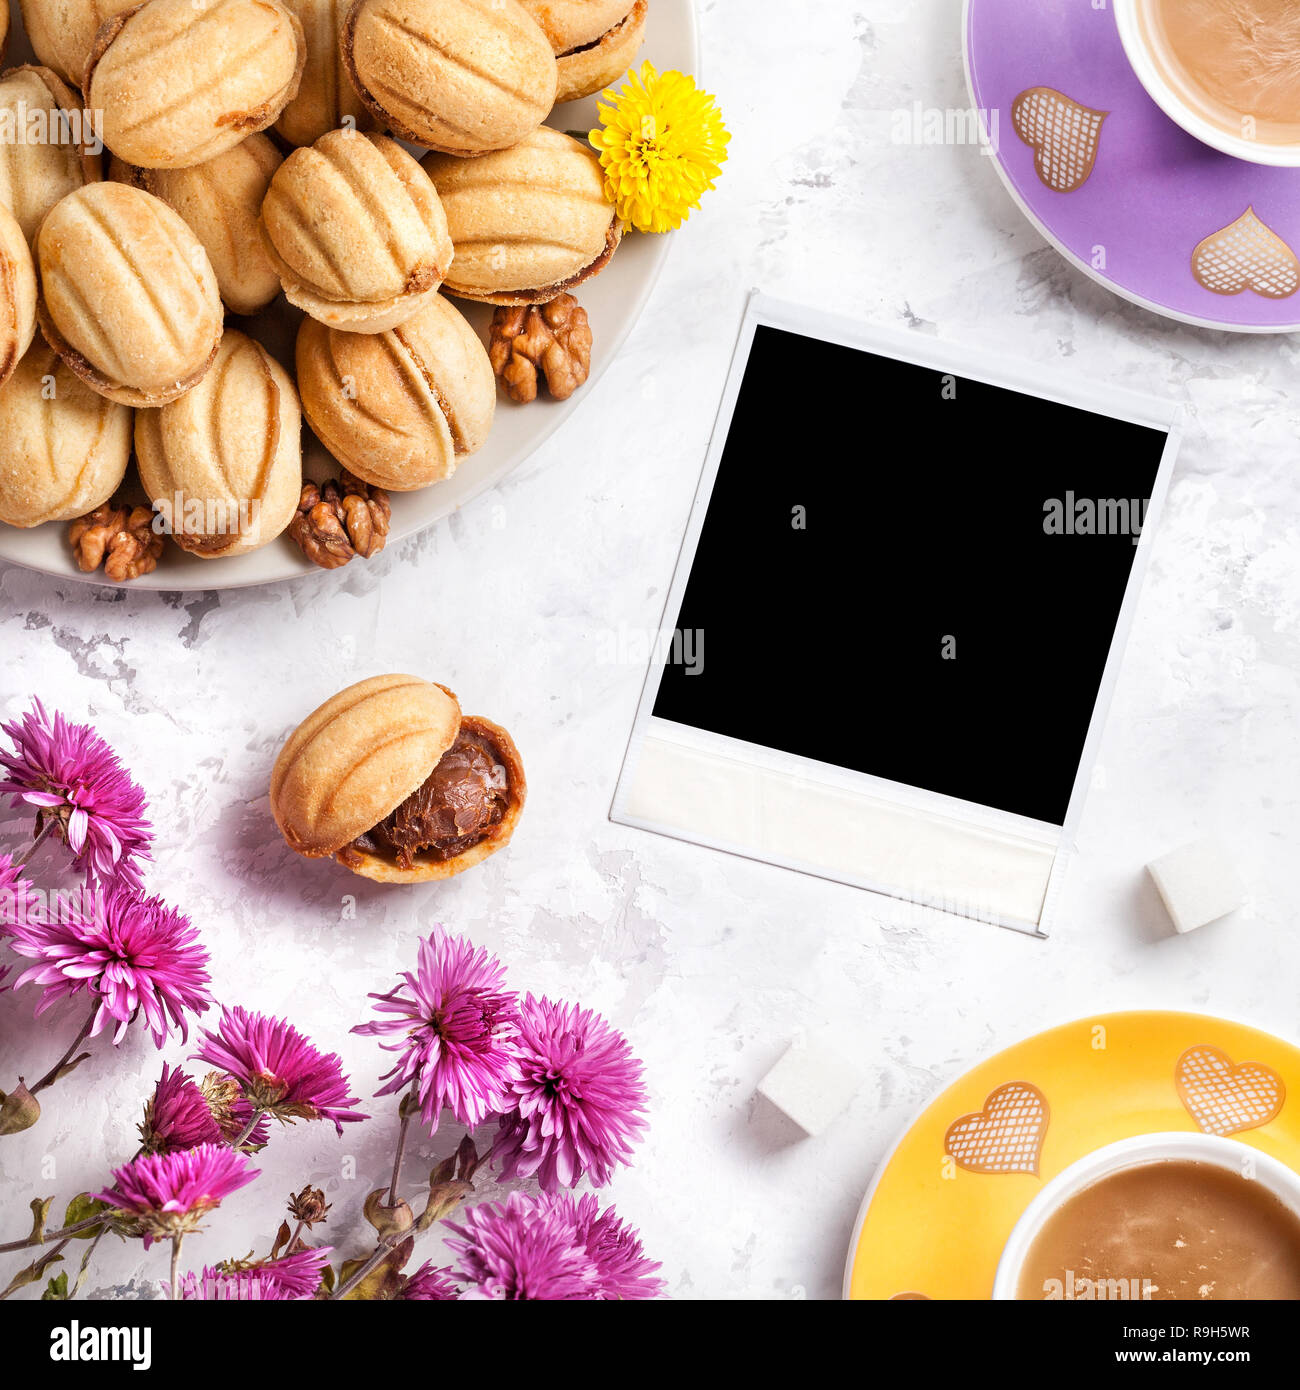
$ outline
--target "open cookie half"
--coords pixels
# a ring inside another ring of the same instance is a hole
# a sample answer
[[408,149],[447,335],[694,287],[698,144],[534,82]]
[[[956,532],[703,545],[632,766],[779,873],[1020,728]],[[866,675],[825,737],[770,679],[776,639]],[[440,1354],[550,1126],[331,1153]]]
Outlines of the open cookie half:
[[309,716],[289,738],[276,761],[271,780],[271,808],[277,824],[291,848],[308,858],[332,857],[354,872],[381,883],[411,883],[447,878],[476,865],[509,842],[526,800],[526,780],[518,751],[506,730],[484,718],[463,715],[455,695],[444,687],[413,676],[397,674],[370,678],[339,693]]

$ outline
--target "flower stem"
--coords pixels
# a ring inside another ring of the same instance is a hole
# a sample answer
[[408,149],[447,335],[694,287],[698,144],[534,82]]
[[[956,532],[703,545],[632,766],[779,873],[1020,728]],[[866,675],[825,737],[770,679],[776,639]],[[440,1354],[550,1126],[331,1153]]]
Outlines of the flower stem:
[[89,1035],[98,1012],[98,1004],[95,1005],[75,1038],[58,1062],[42,1077],[28,1089],[30,1094],[34,1095],[54,1084],[63,1068],[67,1065],[77,1050]]
[[51,1241],[69,1239],[81,1233],[106,1223],[112,1213],[102,1213],[67,1227],[48,1233],[39,1242],[34,1242],[29,1238],[0,1245],[0,1253],[7,1253],[46,1244]]
[[36,1282],[50,1265],[58,1259],[61,1251],[68,1242],[64,1241],[43,1255],[26,1270],[22,1271],[0,1293],[0,1302],[8,1299],[14,1292],[32,1282]]
[[[98,1244],[102,1239],[107,1229],[107,1225],[102,1225],[93,1238],[82,1259],[79,1271],[68,1298],[74,1298],[79,1291],[84,1281],[90,1261]],[[56,1248],[61,1249],[62,1246]]]
[[[79,1271],[66,1298],[70,1300],[76,1297],[85,1279],[90,1261],[98,1244],[102,1240],[107,1225],[101,1224],[100,1229],[96,1231],[82,1258]],[[48,1266],[57,1260],[72,1241],[73,1236],[64,1236],[54,1247],[42,1256],[37,1266],[39,1273],[43,1273]],[[20,1286],[16,1280],[0,1293],[0,1301],[7,1299]]]
[[399,1109],[400,1117],[399,1137],[395,1154],[387,1204],[390,1208],[397,1204],[397,1192],[410,1123],[410,1116],[405,1098]]
[[393,1234],[380,1240],[375,1249],[360,1268],[330,1296],[331,1302],[342,1299],[366,1278],[373,1269],[392,1253],[394,1249],[413,1233],[408,1229]]
[[[473,1188],[471,1178],[478,1164],[474,1157],[474,1146],[467,1136],[454,1158],[448,1160],[431,1174],[428,1206],[419,1218],[400,1230],[394,1230],[381,1237],[373,1251],[350,1277],[329,1296],[331,1301],[345,1298],[380,1264],[407,1240],[413,1241],[430,1227],[434,1220],[443,1219],[453,1211]],[[411,1111],[415,1108],[414,1097],[406,1097],[400,1112],[402,1121],[392,1187],[389,1192],[388,1209],[395,1209],[397,1205],[395,1193],[402,1154],[409,1126],[407,1100],[411,1101]]]
[[28,864],[38,848],[49,834],[61,823],[57,816],[51,815],[45,818],[44,823],[37,831],[23,858],[24,866]]
[[[412,1232],[408,1229],[381,1239],[368,1259],[349,1280],[331,1295],[331,1299],[340,1299],[355,1287]],[[413,1104],[414,1091],[404,1097],[399,1107],[399,1132],[387,1202],[387,1207],[394,1208],[397,1203],[397,1192],[410,1124],[409,1102]]]
[[171,1259],[171,1279],[170,1298],[174,1301],[179,1301],[181,1292],[178,1277],[179,1263],[183,1239],[183,1234],[179,1232],[173,1236]]
[[264,1113],[264,1110],[255,1108],[247,1125],[237,1138],[231,1142],[230,1147],[235,1150],[239,1150],[252,1133]]

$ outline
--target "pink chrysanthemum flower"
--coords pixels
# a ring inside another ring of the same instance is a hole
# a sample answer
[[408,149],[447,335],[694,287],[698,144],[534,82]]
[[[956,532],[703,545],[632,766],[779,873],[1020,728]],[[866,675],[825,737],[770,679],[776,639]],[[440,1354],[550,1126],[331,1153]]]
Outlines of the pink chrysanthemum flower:
[[253,1261],[232,1262],[218,1266],[218,1271],[230,1277],[256,1277],[263,1290],[262,1297],[267,1298],[267,1290],[271,1290],[276,1298],[299,1300],[313,1298],[319,1288],[323,1272],[329,1262],[332,1246],[304,1248],[278,1258]]
[[26,921],[35,914],[34,910],[35,902],[33,886],[26,878],[24,865],[15,862],[9,854],[0,852],[0,939],[9,933],[11,928]]
[[46,987],[36,1010],[37,1017],[61,998],[89,994],[99,1001],[90,1036],[97,1036],[112,1020],[116,1022],[113,1043],[120,1042],[133,1018],[141,1016],[160,1049],[173,1027],[188,1038],[187,1011],[202,1013],[212,1003],[207,953],[198,943],[198,933],[187,917],[153,897],[146,898],[119,881],[104,890],[80,896],[77,908],[52,921],[29,920],[12,928],[12,950],[38,962],[15,981],[15,988],[31,982]]
[[550,1195],[535,1196],[513,1191],[504,1203],[483,1203],[465,1211],[461,1222],[445,1222],[458,1238],[449,1237],[447,1243],[460,1259],[454,1275],[469,1286],[463,1296],[467,1299],[514,1300],[588,1300],[598,1297],[598,1271],[573,1223],[572,1214]]
[[472,1128],[501,1106],[516,1069],[514,1050],[517,1022],[516,995],[504,989],[504,966],[483,949],[440,928],[420,943],[416,974],[404,971],[401,984],[386,994],[371,994],[377,1012],[388,1016],[353,1028],[354,1034],[393,1039],[380,1045],[401,1054],[377,1095],[393,1094],[414,1086],[424,1123],[435,1132],[444,1106],[462,1123]]
[[[24,877],[24,866],[15,863],[9,854],[0,853],[0,942],[10,936],[14,925],[28,921],[34,914],[34,900],[32,884]],[[10,972],[11,966],[0,964],[0,991],[4,988],[4,982]]]
[[164,1064],[160,1079],[146,1105],[143,1119],[138,1127],[143,1151],[150,1154],[174,1152],[192,1148],[202,1143],[221,1144],[224,1136],[200,1087],[184,1072]]
[[664,1291],[663,1281],[653,1276],[660,1266],[644,1256],[638,1233],[620,1220],[612,1206],[601,1213],[597,1199],[589,1193],[578,1199],[568,1192],[533,1196],[515,1191],[503,1204],[482,1204],[464,1213],[464,1224],[445,1222],[460,1238],[448,1240],[448,1245],[459,1254],[460,1264],[454,1275],[469,1284],[463,1299],[529,1299],[603,1301],[653,1299]]
[[596,1296],[603,1300],[645,1300],[659,1297],[666,1287],[664,1281],[654,1276],[661,1266],[644,1255],[639,1233],[620,1219],[612,1206],[601,1212],[595,1195],[585,1194],[575,1201],[571,1193],[563,1193],[556,1200],[570,1203],[575,1226],[597,1270],[599,1292]]
[[520,1008],[518,1072],[502,1112],[492,1154],[504,1178],[535,1177],[545,1192],[574,1186],[585,1172],[594,1186],[607,1185],[617,1164],[629,1162],[632,1144],[644,1133],[646,1093],[642,1080],[642,1064],[634,1058],[626,1038],[593,1011],[529,995]]
[[406,1279],[396,1299],[408,1301],[456,1301],[459,1297],[459,1289],[453,1281],[450,1269],[435,1267],[430,1261],[426,1261]]
[[257,1151],[266,1146],[269,1139],[269,1121],[265,1115],[260,1116],[251,1130],[247,1128],[254,1115],[253,1107],[243,1095],[238,1082],[233,1078],[211,1070],[198,1084],[226,1142],[232,1144],[241,1136],[245,1136],[240,1147],[247,1151]]
[[155,1239],[172,1238],[196,1229],[204,1215],[259,1176],[246,1155],[220,1144],[204,1143],[192,1149],[166,1154],[142,1155],[113,1172],[114,1187],[91,1195],[123,1212],[123,1224],[130,1233],[144,1236],[146,1247]]
[[332,1246],[305,1248],[279,1258],[262,1262],[256,1266],[261,1274],[285,1290],[293,1297],[302,1299],[313,1297],[319,1288],[323,1272],[329,1262]]
[[347,1109],[359,1099],[348,1095],[349,1083],[337,1054],[324,1054],[287,1022],[237,1007],[223,1008],[219,1029],[204,1031],[204,1040],[195,1057],[216,1066],[239,1082],[250,1105],[289,1124],[298,1119],[332,1121],[341,1136],[343,1123],[364,1120],[369,1116]]
[[[256,1268],[244,1271],[230,1272],[219,1268],[205,1267],[200,1274],[188,1273],[180,1279],[180,1300],[185,1301],[295,1301],[297,1296],[286,1291]],[[164,1289],[170,1295],[170,1287],[164,1283]]]
[[147,807],[143,792],[132,780],[108,744],[90,726],[71,723],[58,713],[49,717],[39,701],[33,701],[34,707],[20,719],[0,727],[13,740],[13,751],[0,751],[0,793],[9,793],[12,805],[26,804],[36,808],[38,830],[53,819],[80,869],[103,881],[115,878],[135,888],[142,889],[140,862],[151,858],[152,829],[146,817]]

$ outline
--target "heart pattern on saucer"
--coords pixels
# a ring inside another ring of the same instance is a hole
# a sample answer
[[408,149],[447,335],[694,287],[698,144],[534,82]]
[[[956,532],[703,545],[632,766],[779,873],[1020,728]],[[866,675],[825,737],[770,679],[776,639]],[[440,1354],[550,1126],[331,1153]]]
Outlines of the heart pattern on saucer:
[[1292,248],[1257,216],[1251,206],[1235,221],[1204,238],[1192,252],[1193,277],[1206,289],[1218,295],[1235,296],[1248,289],[1266,298],[1285,299],[1295,294],[1300,287],[1300,262]]
[[1071,193],[1087,182],[1096,164],[1102,126],[1108,113],[1091,109],[1050,87],[1035,87],[1022,92],[1013,103],[1011,114],[1013,126],[1020,138],[1035,151],[1035,169],[1039,178],[1048,188],[1061,193]]
[[1266,1125],[1280,1113],[1286,1097],[1285,1084],[1277,1072],[1262,1064],[1250,1062],[1235,1064],[1225,1052],[1210,1045],[1197,1045],[1185,1051],[1178,1060],[1175,1077],[1178,1094],[1189,1114],[1204,1133],[1222,1137]]
[[1015,1081],[1000,1086],[989,1094],[981,1111],[960,1117],[950,1125],[945,1135],[944,1150],[961,1168],[980,1173],[1024,1173],[1037,1175],[1050,1115],[1048,1103],[1042,1092],[1030,1083]]

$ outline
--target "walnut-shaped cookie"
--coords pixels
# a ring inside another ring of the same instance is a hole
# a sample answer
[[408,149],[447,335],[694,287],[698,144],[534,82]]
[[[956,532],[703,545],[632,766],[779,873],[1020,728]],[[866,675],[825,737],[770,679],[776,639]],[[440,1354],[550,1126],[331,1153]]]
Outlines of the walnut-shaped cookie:
[[644,41],[648,8],[646,0],[519,0],[541,26],[556,53],[558,74],[557,104],[594,94],[617,81],[631,68]]
[[527,786],[519,753],[506,730],[486,719],[462,714],[457,698],[447,689],[414,676],[397,674],[369,678],[339,693],[310,715],[288,739],[274,765],[270,790],[271,810],[289,847],[309,858],[332,857],[354,872],[381,883],[411,883],[447,878],[476,865],[509,842],[524,806]]
[[297,16],[303,28],[306,56],[305,66],[297,95],[286,105],[275,125],[276,132],[293,147],[310,145],[330,130],[342,127],[364,130],[373,125],[373,118],[348,79],[341,51],[340,36],[350,0],[282,0]]
[[35,119],[41,122],[47,139],[16,138],[0,140],[0,203],[14,214],[30,244],[48,210],[68,193],[101,178],[101,160],[76,142],[85,132],[80,98],[51,69],[22,65],[0,74],[0,112],[7,112],[15,131],[26,131]]
[[0,206],[0,387],[10,378],[32,342],[36,326],[37,292],[36,274],[30,249],[22,228],[12,214]]
[[103,113],[103,142],[125,162],[144,168],[182,168],[208,160],[273,123],[298,89],[306,51],[300,21],[278,0],[149,0],[112,17],[97,32],[81,84],[90,110]]
[[80,86],[97,31],[107,19],[138,4],[140,0],[20,0],[24,29],[40,63],[53,71],[65,82],[74,87]]
[[280,292],[280,279],[267,254],[257,229],[260,209],[273,176],[283,159],[273,141],[265,134],[255,134],[209,161],[183,169],[141,169],[114,158],[109,171],[111,179],[141,188],[162,199],[185,220],[207,252],[216,275],[221,298],[229,312],[248,316],[270,303]]
[[443,296],[436,296],[424,310],[397,328],[381,334],[357,334],[328,329],[311,318],[303,319],[296,345],[296,374],[305,416],[321,442],[352,474],[370,484],[391,491],[412,491],[447,479],[462,457],[475,452],[488,438],[495,410],[496,386],[492,366],[482,342],[463,316]]
[[41,282],[39,321],[43,334],[71,369],[96,391],[124,404],[142,407],[163,405],[196,385],[215,359],[224,319],[216,276],[205,250],[185,221],[167,203],[140,189],[112,181],[91,184],[64,197],[47,215],[38,233],[36,246]]
[[397,142],[385,136],[340,130],[323,135],[313,146],[294,150],[273,176],[261,212],[262,240],[290,301],[312,317],[332,327],[360,333],[383,333],[415,315],[436,295],[451,263],[452,247],[441,202],[426,172]]
[[340,48],[353,86],[380,124],[401,138],[454,155],[473,156],[515,145],[543,122],[554,106],[558,79],[552,46],[534,19],[514,0],[354,0],[344,23]]
[[179,546],[202,558],[229,557],[257,549],[281,534],[294,518],[302,485],[300,407],[292,380],[263,346],[238,331],[228,330],[223,336],[213,368],[196,387],[160,409],[136,412],[135,447],[141,483]]
[[611,259],[622,236],[622,224],[605,196],[603,174],[595,152],[559,131],[543,126],[511,149],[470,160],[432,154],[422,161],[442,200],[455,255],[444,285],[448,292],[464,298],[506,305],[543,304],[599,273]]
[[22,528],[76,518],[97,508],[114,494],[126,473],[131,451],[131,410],[91,390],[61,360],[43,338],[37,337],[0,394],[0,520]]

